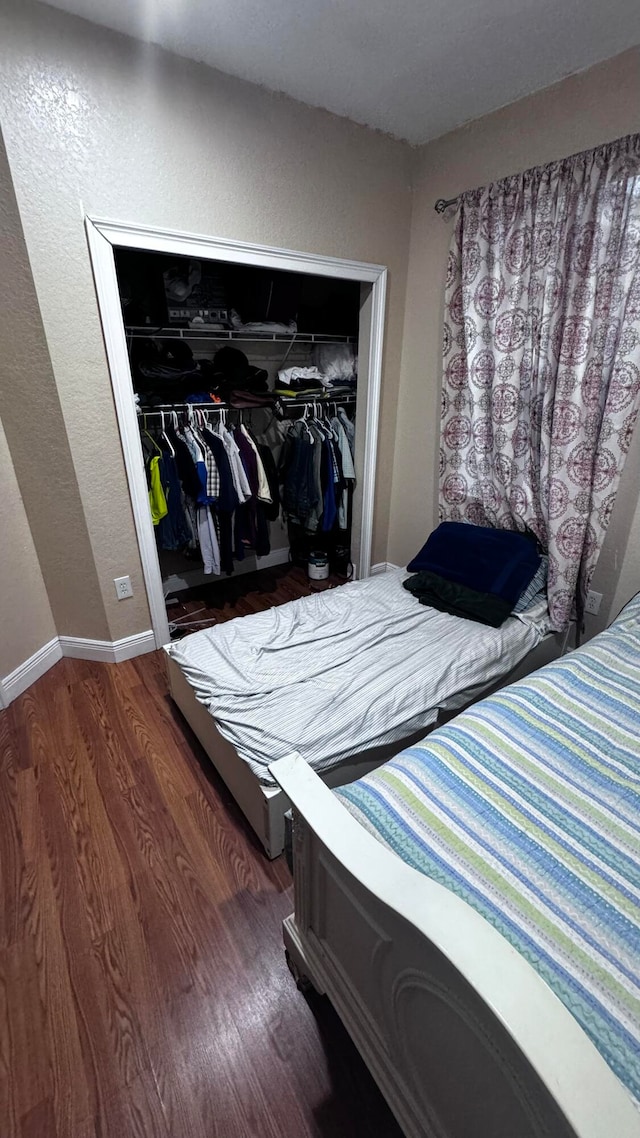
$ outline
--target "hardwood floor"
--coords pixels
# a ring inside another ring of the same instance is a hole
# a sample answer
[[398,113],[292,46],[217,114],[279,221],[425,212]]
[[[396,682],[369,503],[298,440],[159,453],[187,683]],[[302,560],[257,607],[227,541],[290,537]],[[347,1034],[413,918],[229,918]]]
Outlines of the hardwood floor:
[[345,583],[342,577],[332,575],[324,581],[310,581],[305,570],[291,565],[283,565],[241,576],[232,577],[178,594],[179,603],[169,605],[167,611],[169,620],[183,626],[186,634],[196,630],[187,626],[191,620],[207,622],[209,626],[237,617],[264,610],[313,593],[336,587]]
[[399,1137],[394,1120],[327,1001],[315,996],[306,1002],[285,967],[280,922],[292,909],[290,876],[283,859],[269,863],[168,696],[160,652],[118,665],[63,660],[0,716],[0,1127],[3,1138],[120,1138],[157,1135],[163,1138]]

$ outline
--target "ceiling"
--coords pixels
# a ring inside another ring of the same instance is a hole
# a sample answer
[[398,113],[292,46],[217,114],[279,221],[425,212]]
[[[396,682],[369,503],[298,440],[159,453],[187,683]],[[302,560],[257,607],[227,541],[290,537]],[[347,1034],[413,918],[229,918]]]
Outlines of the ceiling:
[[52,5],[171,51],[416,144],[421,143],[640,43],[640,4],[635,0],[461,0],[107,0],[53,0]]

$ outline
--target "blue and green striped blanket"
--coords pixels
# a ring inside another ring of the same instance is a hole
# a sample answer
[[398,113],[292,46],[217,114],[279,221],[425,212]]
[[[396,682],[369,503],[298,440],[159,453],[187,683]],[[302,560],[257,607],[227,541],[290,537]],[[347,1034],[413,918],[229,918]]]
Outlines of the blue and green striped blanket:
[[480,703],[370,775],[336,792],[353,815],[403,860],[456,893],[485,917],[530,963],[572,1013],[640,1106],[640,597],[629,604],[613,626],[584,647]]

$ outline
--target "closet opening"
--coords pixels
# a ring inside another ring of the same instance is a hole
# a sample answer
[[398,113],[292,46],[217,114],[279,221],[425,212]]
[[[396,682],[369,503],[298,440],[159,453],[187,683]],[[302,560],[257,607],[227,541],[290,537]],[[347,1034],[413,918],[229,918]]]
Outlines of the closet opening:
[[87,228],[156,642],[163,643],[230,617],[369,574],[385,273],[384,268],[243,246],[246,260],[231,243],[156,235],[99,222],[88,222]]

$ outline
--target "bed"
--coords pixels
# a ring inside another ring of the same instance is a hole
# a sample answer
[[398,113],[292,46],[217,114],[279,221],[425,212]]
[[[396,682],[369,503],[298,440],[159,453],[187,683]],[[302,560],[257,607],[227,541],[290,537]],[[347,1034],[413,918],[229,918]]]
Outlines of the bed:
[[549,1136],[584,1138],[637,1138],[640,1127],[640,597],[633,600],[611,627],[584,647],[491,696],[359,781],[332,794],[297,754],[273,765],[272,772],[293,803],[295,912],[285,923],[285,941],[294,973],[329,995],[407,1135],[455,1138]]
[[170,692],[271,857],[279,856],[284,846],[284,817],[289,804],[269,772],[269,764],[297,748],[331,787],[350,781],[381,764],[402,745],[422,737],[442,715],[464,705],[501,680],[539,645],[549,630],[546,604],[541,602],[496,629],[422,606],[403,586],[406,571],[393,571],[306,597],[193,634],[166,648]]

